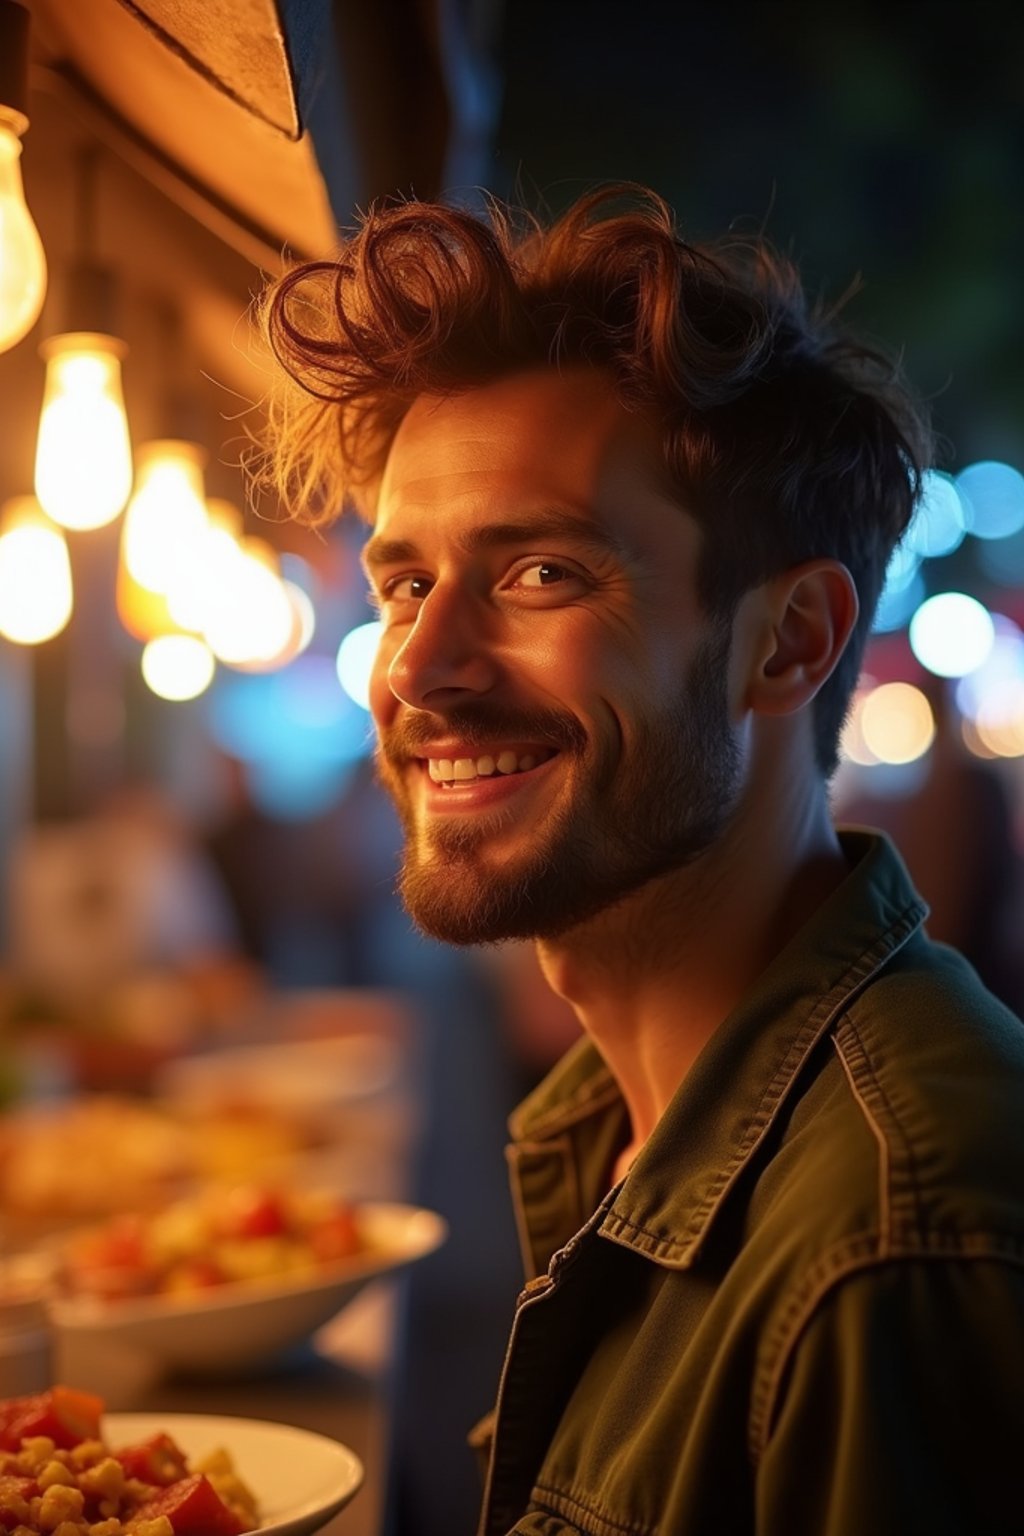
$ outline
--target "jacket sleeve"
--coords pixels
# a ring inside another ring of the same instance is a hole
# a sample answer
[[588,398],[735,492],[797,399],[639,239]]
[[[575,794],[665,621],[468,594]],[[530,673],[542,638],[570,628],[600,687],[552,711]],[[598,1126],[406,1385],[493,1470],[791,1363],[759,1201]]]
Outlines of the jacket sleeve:
[[824,1297],[791,1348],[779,1386],[768,1441],[757,1470],[757,1536],[905,1536],[926,1532],[931,1536],[1018,1536],[1024,1529],[1024,1251],[1019,1259],[980,1257],[900,1258],[845,1278]]

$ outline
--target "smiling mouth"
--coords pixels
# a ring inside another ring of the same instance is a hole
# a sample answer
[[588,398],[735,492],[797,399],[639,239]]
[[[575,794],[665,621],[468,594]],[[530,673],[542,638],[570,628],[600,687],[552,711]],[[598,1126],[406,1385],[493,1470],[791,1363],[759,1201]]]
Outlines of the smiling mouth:
[[430,758],[426,760],[429,777],[435,784],[448,789],[485,779],[505,777],[528,772],[556,755],[554,749],[539,747],[520,753],[507,748],[496,754],[483,754],[477,757],[441,758]]

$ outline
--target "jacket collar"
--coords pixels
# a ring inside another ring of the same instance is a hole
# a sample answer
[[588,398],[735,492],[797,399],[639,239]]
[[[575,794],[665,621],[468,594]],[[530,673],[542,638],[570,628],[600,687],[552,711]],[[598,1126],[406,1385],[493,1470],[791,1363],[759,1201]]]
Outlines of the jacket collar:
[[[689,1268],[726,1197],[776,1121],[808,1057],[848,1003],[920,926],[928,912],[913,888],[902,860],[886,837],[861,830],[845,830],[839,836],[852,870],[847,878],[768,966],[757,983],[708,1041],[624,1181],[607,1203],[599,1228],[603,1235],[669,1268]],[[512,1161],[529,1175],[548,1150],[577,1178],[588,1147],[607,1147],[594,1122],[623,1121],[624,1105],[612,1075],[589,1040],[580,1042],[511,1117]],[[529,1233],[529,1191],[525,1208],[518,1211],[524,1245],[536,1255],[541,1244]]]

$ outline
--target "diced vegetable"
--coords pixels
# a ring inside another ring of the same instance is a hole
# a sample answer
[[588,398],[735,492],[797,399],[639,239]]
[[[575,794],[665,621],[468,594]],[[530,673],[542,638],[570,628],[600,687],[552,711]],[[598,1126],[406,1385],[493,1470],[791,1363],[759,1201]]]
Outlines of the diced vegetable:
[[220,1233],[225,1236],[239,1238],[254,1238],[280,1236],[289,1230],[289,1216],[283,1200],[275,1191],[261,1188],[245,1188],[235,1192],[228,1200],[218,1222]]
[[92,1394],[58,1385],[43,1394],[0,1400],[0,1536],[141,1536],[148,1522],[159,1521],[156,1531],[171,1532],[173,1536],[240,1536],[259,1527],[259,1512],[253,1493],[239,1476],[227,1449],[213,1446],[193,1468],[173,1437],[162,1431],[112,1453],[99,1433],[103,1401]]
[[84,1440],[99,1438],[103,1401],[96,1395],[70,1387],[58,1385],[40,1394],[7,1400],[0,1404],[0,1449],[15,1451],[26,1436],[48,1436],[58,1448],[69,1449]]
[[27,1500],[39,1493],[39,1485],[34,1479],[16,1476],[0,1475],[0,1527],[11,1529],[26,1523],[27,1513]]
[[321,1221],[310,1230],[308,1240],[318,1262],[330,1263],[356,1253],[362,1244],[354,1213],[348,1206],[339,1206],[332,1214]]
[[204,1474],[195,1474],[170,1486],[142,1506],[129,1524],[129,1530],[139,1522],[164,1516],[169,1519],[176,1536],[242,1536],[245,1526],[220,1498]]
[[186,1476],[188,1469],[185,1455],[170,1436],[165,1433],[158,1433],[141,1442],[115,1451],[114,1456],[124,1469],[126,1475],[159,1487],[164,1487]]
[[299,1189],[256,1183],[226,1188],[217,1186],[174,1202],[155,1214],[118,1219],[68,1239],[63,1256],[62,1280],[69,1292],[112,1302],[143,1295],[193,1296],[215,1286],[314,1279],[319,1269],[335,1265],[367,1247],[357,1209],[331,1191]]

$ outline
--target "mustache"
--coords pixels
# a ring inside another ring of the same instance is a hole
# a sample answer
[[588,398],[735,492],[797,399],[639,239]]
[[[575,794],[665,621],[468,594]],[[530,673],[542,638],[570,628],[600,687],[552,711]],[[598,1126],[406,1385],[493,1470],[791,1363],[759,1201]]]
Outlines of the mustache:
[[487,705],[454,708],[442,714],[422,711],[407,714],[379,738],[379,750],[385,761],[393,765],[401,763],[441,736],[454,734],[469,748],[485,748],[497,739],[525,739],[571,754],[582,755],[588,741],[584,729],[572,715],[554,710],[519,710]]

